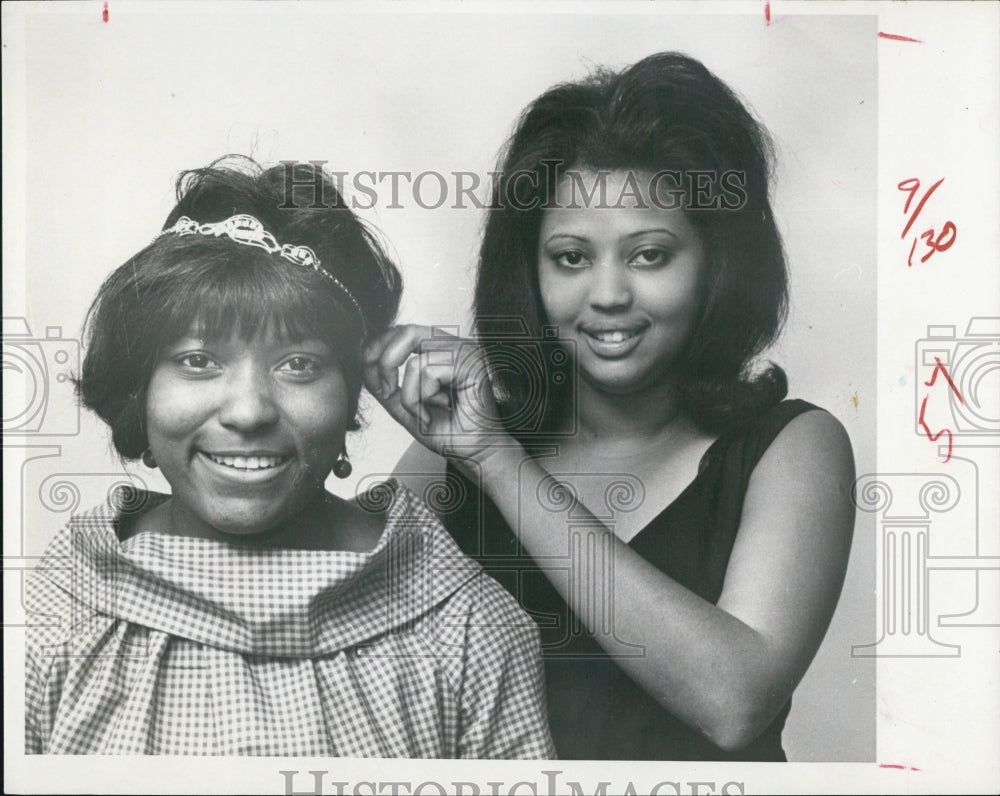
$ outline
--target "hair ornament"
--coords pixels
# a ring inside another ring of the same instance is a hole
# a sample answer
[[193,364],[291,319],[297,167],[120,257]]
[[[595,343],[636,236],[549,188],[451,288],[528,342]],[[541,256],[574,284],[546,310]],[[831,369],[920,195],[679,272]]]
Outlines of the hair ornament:
[[342,291],[351,302],[364,322],[364,314],[358,301],[343,283],[322,267],[319,259],[310,247],[303,245],[279,244],[273,235],[265,229],[263,223],[254,216],[247,214],[238,214],[219,222],[209,223],[199,223],[186,216],[180,216],[172,227],[162,230],[153,240],[167,234],[176,234],[181,236],[196,234],[218,237],[225,236],[237,243],[261,248],[273,254],[277,254],[286,260],[298,266],[309,268],[330,280]]

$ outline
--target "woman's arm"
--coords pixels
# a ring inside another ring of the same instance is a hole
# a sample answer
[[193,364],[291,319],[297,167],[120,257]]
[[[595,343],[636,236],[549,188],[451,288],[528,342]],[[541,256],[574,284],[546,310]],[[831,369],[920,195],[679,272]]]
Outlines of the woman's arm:
[[[751,477],[739,529],[719,601],[714,606],[672,580],[622,542],[568,494],[558,513],[533,497],[553,488],[553,478],[510,439],[474,433],[466,423],[455,426],[453,419],[466,395],[484,395],[475,385],[455,383],[456,373],[418,356],[408,361],[401,388],[395,386],[395,369],[417,350],[418,330],[399,331],[370,354],[379,367],[369,374],[369,387],[380,390],[387,409],[423,443],[445,453],[451,450],[459,467],[479,471],[485,489],[529,553],[596,640],[611,654],[620,650],[620,642],[642,645],[644,655],[617,658],[617,663],[659,703],[724,749],[737,750],[754,740],[787,701],[811,661],[823,637],[839,597],[851,545],[854,513],[849,494],[855,473],[850,445],[843,427],[827,412],[809,412],[792,420],[768,448]],[[605,551],[605,555],[568,555],[573,550]],[[608,631],[607,611],[614,611],[614,637]],[[443,409],[445,393],[457,406]]]
[[[595,521],[582,518],[587,509],[571,502],[557,515],[534,499],[519,500],[519,494],[534,495],[551,488],[551,478],[538,463],[509,450],[501,450],[481,463],[484,486],[524,546],[597,641],[613,654],[623,642],[642,645],[642,657],[621,657],[617,661],[655,700],[724,749],[737,750],[754,740],[785,704],[808,667],[826,631],[840,593],[850,549],[854,514],[849,495],[854,473],[850,445],[840,424],[825,412],[811,412],[794,419],[769,447],[752,475],[719,603],[714,606],[671,579]],[[572,575],[564,577],[570,548],[608,551],[609,555],[571,558]],[[607,631],[606,607],[614,611],[614,638]]]

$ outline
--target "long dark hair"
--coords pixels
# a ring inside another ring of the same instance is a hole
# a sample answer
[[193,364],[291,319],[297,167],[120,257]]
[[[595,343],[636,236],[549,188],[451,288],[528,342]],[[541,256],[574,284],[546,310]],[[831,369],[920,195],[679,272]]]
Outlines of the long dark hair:
[[[777,338],[787,310],[787,271],[781,240],[770,206],[768,185],[773,157],[769,136],[731,89],[698,61],[679,53],[658,53],[620,71],[600,69],[584,80],[553,86],[525,109],[502,153],[482,242],[475,296],[475,312],[504,418],[534,418],[527,424],[510,421],[509,431],[521,438],[550,428],[566,404],[566,386],[573,382],[557,372],[543,348],[536,348],[537,359],[523,368],[497,367],[511,346],[501,336],[488,333],[500,319],[518,318],[527,336],[543,340],[547,321],[538,284],[537,247],[542,214],[554,197],[557,182],[571,170],[632,170],[654,175],[668,172],[679,177],[683,206],[705,245],[707,267],[700,314],[678,369],[681,407],[703,429],[719,431],[783,398],[787,391],[785,373],[774,364],[755,374],[750,371],[754,358]],[[523,374],[541,369],[546,374],[544,391]]]

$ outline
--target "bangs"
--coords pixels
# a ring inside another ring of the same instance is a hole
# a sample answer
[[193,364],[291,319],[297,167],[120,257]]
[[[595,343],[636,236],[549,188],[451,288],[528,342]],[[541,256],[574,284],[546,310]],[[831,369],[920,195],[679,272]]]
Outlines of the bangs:
[[206,339],[228,339],[235,337],[249,343],[266,336],[292,341],[320,339],[348,364],[356,360],[363,340],[360,318],[330,281],[312,271],[250,246],[237,246],[226,240],[176,238],[168,241],[158,262],[140,292],[148,333],[161,347],[189,334]]
[[[147,390],[165,349],[189,334],[208,341],[235,340],[253,348],[266,338],[282,344],[316,339],[328,348],[345,379],[350,402],[348,430],[357,430],[357,404],[362,386],[362,347],[366,333],[379,334],[393,322],[401,293],[400,275],[375,235],[346,206],[331,175],[317,162],[297,164],[290,173],[287,162],[265,169],[247,157],[224,156],[204,168],[184,171],[177,182],[177,203],[155,239],[105,278],[85,318],[86,351],[79,377],[74,379],[80,400],[110,426],[115,447],[125,459],[138,459],[149,444],[145,427]],[[308,248],[325,263],[324,275],[275,255],[276,235],[300,255]],[[334,204],[305,205],[295,202],[295,186],[313,186],[335,198]],[[255,225],[240,230],[222,223],[236,215],[250,215],[271,235],[259,235]],[[189,225],[176,226],[185,217]]]

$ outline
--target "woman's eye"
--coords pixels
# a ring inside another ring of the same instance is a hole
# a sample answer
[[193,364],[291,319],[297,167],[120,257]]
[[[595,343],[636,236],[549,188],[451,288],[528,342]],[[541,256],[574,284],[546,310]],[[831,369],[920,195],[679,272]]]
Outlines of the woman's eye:
[[316,360],[310,357],[304,356],[294,356],[285,361],[282,365],[280,369],[299,375],[313,375],[318,371],[319,366]]
[[177,357],[177,362],[185,367],[195,370],[207,370],[217,365],[208,355],[201,353],[189,353]]
[[641,250],[635,254],[631,261],[635,265],[642,267],[656,267],[666,264],[670,259],[670,252],[659,248],[650,248]]
[[582,252],[570,250],[556,255],[555,262],[562,267],[571,268],[580,268],[586,264],[586,259]]

